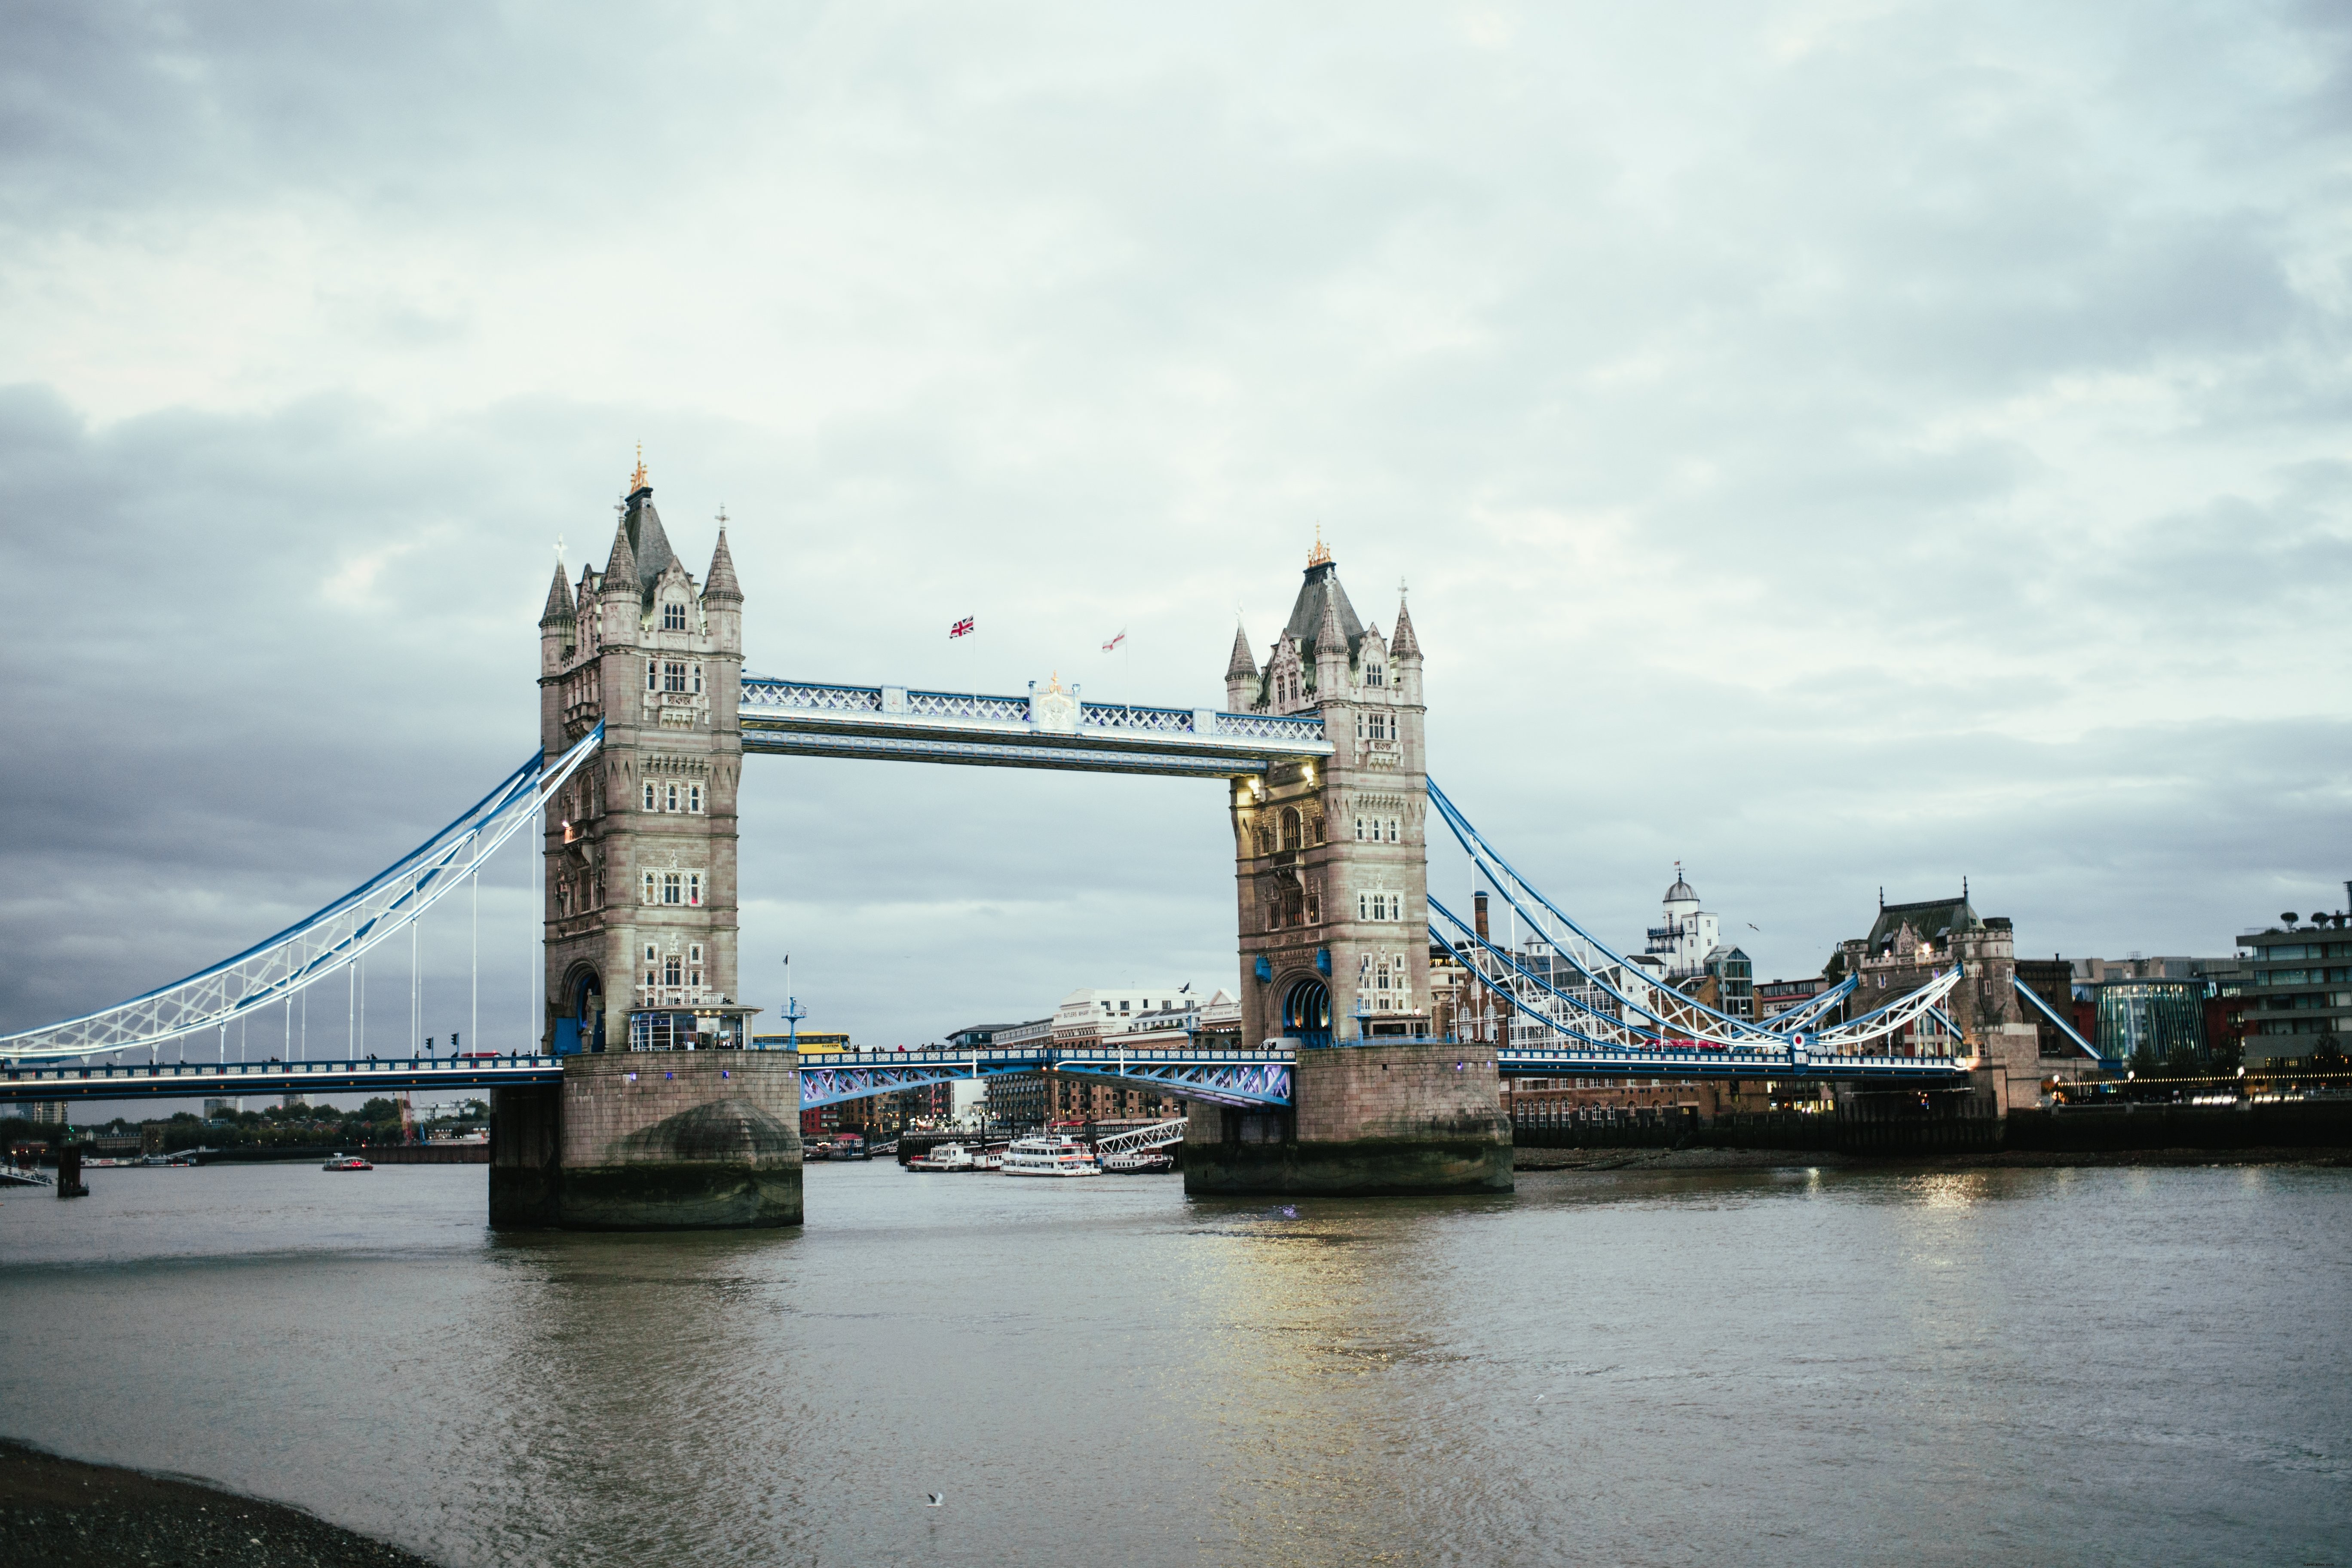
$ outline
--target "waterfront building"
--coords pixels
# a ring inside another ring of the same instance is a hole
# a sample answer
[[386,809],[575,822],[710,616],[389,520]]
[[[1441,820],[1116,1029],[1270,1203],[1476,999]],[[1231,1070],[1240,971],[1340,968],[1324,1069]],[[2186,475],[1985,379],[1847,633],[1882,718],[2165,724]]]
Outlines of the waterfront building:
[[1767,1020],[1795,1008],[1817,996],[1832,983],[1826,978],[1819,975],[1793,981],[1778,979],[1755,984],[1754,993],[1758,1020]]
[[1670,983],[1677,984],[1706,973],[1707,956],[1719,947],[1719,921],[1715,914],[1701,910],[1699,898],[1684,875],[1681,862],[1675,862],[1675,877],[1663,899],[1661,925],[1647,929],[1644,954],[1658,961]]
[[2242,977],[2237,994],[2242,996],[2246,1065],[2252,1068],[2311,1056],[2325,1037],[2335,1038],[2340,1050],[2352,1034],[2352,917],[2340,912],[2282,917],[2278,925],[2243,931],[2236,940]]
[[1867,936],[1843,941],[1823,973],[1832,983],[1853,973],[1860,984],[1840,1006],[1848,1019],[1880,1010],[1958,963],[1966,975],[1948,998],[1945,1010],[1958,1032],[1955,1037],[1931,1015],[1872,1049],[1910,1054],[1940,1054],[1980,1047],[1990,1028],[2022,1022],[2023,1005],[2011,984],[2016,972],[2013,924],[2008,917],[1980,917],[1972,907],[1965,882],[1960,897],[1892,904],[1882,901]]

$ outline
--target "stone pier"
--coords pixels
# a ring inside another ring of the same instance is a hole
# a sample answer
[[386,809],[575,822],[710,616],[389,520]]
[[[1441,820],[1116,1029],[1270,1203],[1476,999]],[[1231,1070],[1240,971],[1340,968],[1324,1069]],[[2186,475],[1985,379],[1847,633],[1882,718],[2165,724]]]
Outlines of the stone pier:
[[1501,1112],[1496,1059],[1492,1045],[1379,1039],[1299,1052],[1294,1073],[1294,1111],[1243,1110],[1194,1101],[1182,1152],[1186,1191],[1194,1194],[1375,1195],[1506,1192],[1513,1189],[1511,1129]]
[[609,1052],[567,1058],[562,1085],[493,1090],[489,1215],[494,1227],[634,1230],[775,1227],[801,1224],[803,1209],[797,1057],[788,1051]]

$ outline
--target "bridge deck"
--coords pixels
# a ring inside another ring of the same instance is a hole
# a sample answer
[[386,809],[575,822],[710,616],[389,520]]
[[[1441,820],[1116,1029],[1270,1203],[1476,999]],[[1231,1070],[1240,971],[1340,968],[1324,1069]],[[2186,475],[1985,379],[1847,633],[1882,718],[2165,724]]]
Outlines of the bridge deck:
[[738,714],[746,752],[1186,776],[1238,777],[1260,774],[1279,762],[1321,759],[1333,753],[1319,713],[1276,716],[1077,701],[1074,694],[1039,693],[1018,697],[832,684],[745,677]]
[[[1295,1049],[1120,1049],[1115,1047],[1065,1047],[1044,1044],[1005,1048],[812,1054],[802,1058],[803,1107],[812,1107],[962,1079],[1051,1069],[1159,1088],[1180,1097],[1241,1106],[1283,1106],[1291,1103]],[[0,1070],[0,1100],[65,1100],[477,1089],[561,1082],[562,1059],[549,1055],[492,1058],[15,1067]],[[1966,1079],[1966,1068],[1954,1058],[1843,1056],[1798,1059],[1793,1053],[1758,1051],[1584,1051],[1505,1047],[1496,1053],[1501,1077],[1652,1078],[1669,1079],[1796,1079],[1948,1085]]]

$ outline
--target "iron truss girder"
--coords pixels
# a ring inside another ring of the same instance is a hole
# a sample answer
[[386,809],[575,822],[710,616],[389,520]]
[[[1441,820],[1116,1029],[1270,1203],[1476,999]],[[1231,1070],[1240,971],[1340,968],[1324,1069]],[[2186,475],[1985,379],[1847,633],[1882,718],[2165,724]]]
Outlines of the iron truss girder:
[[827,684],[751,677],[742,681],[738,720],[746,751],[773,753],[1203,777],[1243,777],[1262,774],[1277,762],[1319,760],[1334,753],[1319,712],[1294,715],[1240,714],[1128,704],[1085,703],[1058,692],[1019,697]]
[[85,1101],[161,1097],[186,1098],[306,1093],[397,1091],[423,1089],[488,1089],[561,1082],[562,1064],[555,1057],[522,1056],[503,1058],[256,1063],[173,1063],[129,1066],[12,1066],[0,1069],[0,1100]]
[[801,1071],[803,1109],[932,1086],[944,1081],[980,1079],[1049,1069],[1150,1087],[1177,1097],[1250,1109],[1291,1104],[1293,1052],[1286,1050],[1131,1050],[1042,1046],[955,1052],[877,1052],[833,1054],[803,1058]]

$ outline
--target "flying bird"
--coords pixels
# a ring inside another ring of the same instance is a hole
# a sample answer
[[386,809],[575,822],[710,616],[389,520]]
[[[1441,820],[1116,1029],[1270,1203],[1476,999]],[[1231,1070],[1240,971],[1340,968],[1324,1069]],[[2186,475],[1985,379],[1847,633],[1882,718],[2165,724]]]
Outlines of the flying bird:
[[943,1493],[931,1492],[927,1494],[928,1500],[927,1506],[936,1508],[943,1506]]

